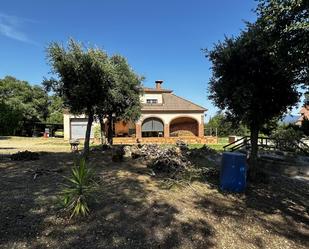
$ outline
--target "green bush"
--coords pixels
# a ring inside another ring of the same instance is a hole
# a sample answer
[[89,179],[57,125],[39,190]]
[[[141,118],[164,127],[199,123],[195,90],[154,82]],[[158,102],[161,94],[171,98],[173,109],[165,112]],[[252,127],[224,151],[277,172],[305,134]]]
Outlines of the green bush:
[[95,188],[92,171],[87,167],[85,159],[84,158],[79,161],[78,167],[75,162],[73,170],[72,168],[71,176],[67,178],[69,184],[65,188],[62,193],[63,197],[63,203],[67,211],[71,212],[70,218],[77,216],[86,216],[90,212],[88,205],[89,199],[90,199]]
[[304,135],[309,136],[309,120],[308,118],[304,118],[301,125],[301,130],[303,131]]
[[64,134],[63,130],[57,130],[56,132],[55,130],[54,136],[57,137],[63,137],[64,135]]
[[249,130],[247,129],[245,125],[241,124],[241,123],[237,125],[233,124],[223,113],[218,113],[220,114],[217,114],[209,120],[207,124],[205,124],[205,132],[204,130],[205,135],[215,135],[216,128],[217,130],[217,134],[219,137],[223,137],[231,135],[244,136],[249,134]]
[[100,139],[101,137],[101,126],[99,125],[95,125],[94,128],[94,138],[96,139]]
[[276,148],[285,151],[290,151],[295,152],[299,149],[297,147],[298,141],[302,138],[303,134],[304,133],[300,130],[293,127],[279,127],[276,131],[275,130],[271,136],[274,139]]

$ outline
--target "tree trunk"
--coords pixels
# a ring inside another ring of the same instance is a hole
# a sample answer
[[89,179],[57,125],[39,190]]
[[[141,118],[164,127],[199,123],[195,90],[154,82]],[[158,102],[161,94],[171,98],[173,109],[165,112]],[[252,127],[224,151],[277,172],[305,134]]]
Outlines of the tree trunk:
[[106,142],[106,137],[105,124],[102,116],[99,116],[100,127],[101,131],[100,129],[101,135],[101,144],[104,145],[108,142]]
[[248,174],[251,180],[256,180],[258,168],[258,163],[257,159],[258,155],[258,140],[259,128],[252,125],[250,129],[251,133],[250,132],[251,147],[251,151],[249,161],[249,170]]
[[88,113],[88,119],[86,133],[84,144],[84,153],[83,153],[85,157],[87,157],[89,153],[89,146],[91,130],[92,125],[94,117],[93,118],[93,113],[94,112],[90,111]]
[[109,145],[112,145],[113,143],[113,118],[111,113],[108,117],[108,141]]

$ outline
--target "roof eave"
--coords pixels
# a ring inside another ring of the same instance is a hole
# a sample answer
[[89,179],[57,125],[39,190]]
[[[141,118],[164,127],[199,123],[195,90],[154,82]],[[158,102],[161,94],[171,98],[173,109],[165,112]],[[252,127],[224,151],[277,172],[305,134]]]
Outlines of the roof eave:
[[145,90],[142,92],[147,93],[171,93],[174,91],[170,90]]
[[142,107],[141,111],[144,112],[187,112],[185,113],[196,112],[203,113],[207,111],[207,109],[200,110],[200,109],[193,110],[179,109],[167,109],[169,110],[163,109],[143,109]]

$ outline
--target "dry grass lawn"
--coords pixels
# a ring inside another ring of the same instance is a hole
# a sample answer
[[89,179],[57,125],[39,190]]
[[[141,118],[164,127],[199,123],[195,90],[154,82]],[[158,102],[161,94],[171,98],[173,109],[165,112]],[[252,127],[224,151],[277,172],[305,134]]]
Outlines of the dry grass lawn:
[[19,151],[29,150],[32,151],[41,152],[39,151],[46,152],[68,152],[70,151],[70,147],[69,143],[62,138],[53,138],[33,137],[0,137],[0,154],[10,154],[15,153]]
[[[244,194],[227,194],[219,192],[216,178],[207,178],[195,182],[190,186],[168,190],[162,188],[161,180],[150,176],[144,161],[138,160],[117,163],[111,162],[111,152],[93,152],[90,157],[90,166],[95,170],[99,187],[95,194],[96,198],[90,203],[91,213],[87,218],[68,220],[66,214],[61,211],[57,197],[65,180],[62,176],[69,175],[75,157],[69,150],[69,145],[60,139],[24,138],[1,138],[0,143],[0,153],[7,154],[20,150],[45,151],[37,161],[19,162],[12,161],[3,156],[0,162],[0,248],[62,248],[66,249],[77,248],[193,248],[267,248],[271,249],[288,248],[309,248],[309,188],[306,182],[280,177],[272,177],[268,184],[264,183],[250,185]],[[34,170],[53,169],[40,174],[34,179]]]

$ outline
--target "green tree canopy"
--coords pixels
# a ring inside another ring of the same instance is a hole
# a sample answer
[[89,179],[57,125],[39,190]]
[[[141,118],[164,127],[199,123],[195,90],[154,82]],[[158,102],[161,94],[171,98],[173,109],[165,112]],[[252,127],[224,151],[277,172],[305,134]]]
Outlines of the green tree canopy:
[[53,71],[57,76],[59,80],[52,80],[44,82],[47,88],[51,86],[59,95],[63,97],[65,107],[67,107],[73,114],[86,114],[88,118],[87,130],[85,136],[84,151],[87,156],[89,148],[90,133],[97,105],[100,99],[108,98],[106,94],[113,80],[112,68],[108,60],[107,54],[102,50],[95,48],[88,48],[84,47],[79,43],[71,39],[68,44],[67,48],[57,43],[51,43],[47,49],[48,59]]
[[228,117],[232,120],[243,123],[250,128],[251,136],[251,171],[255,176],[255,169],[257,157],[257,141],[259,131],[275,117],[281,116],[298,101],[299,97],[293,75],[283,69],[274,56],[269,53],[268,45],[265,41],[263,34],[258,28],[252,25],[237,38],[226,38],[224,41],[217,44],[212,51],[206,53],[212,63],[212,69],[213,73],[210,82],[210,99],[220,108],[225,111]]
[[55,123],[62,124],[63,122],[63,101],[62,97],[55,95],[50,95],[48,99],[48,112],[47,123]]
[[140,95],[142,87],[141,84],[143,78],[136,74],[131,68],[125,58],[119,55],[115,55],[109,58],[114,70],[114,81],[111,88],[109,90],[109,98],[104,101],[102,110],[98,110],[100,114],[105,113],[109,121],[109,126],[108,139],[109,143],[112,143],[112,123],[117,120],[136,121],[140,116],[141,112]]
[[226,116],[222,113],[218,113],[210,119],[208,123],[207,122],[206,127],[214,129],[215,128],[217,128],[217,132],[218,136],[222,137],[232,135],[244,136],[248,133],[247,129],[243,124],[239,123],[234,125],[230,120],[228,120]]
[[268,35],[263,36],[269,45],[269,50],[277,59],[280,66],[284,68],[294,76],[294,80],[301,84],[309,85],[309,7],[309,0],[260,0],[256,11],[258,16],[256,24],[260,26],[261,30]]
[[1,120],[0,122],[1,130],[1,134],[9,135],[16,134],[16,132],[21,130],[26,124],[37,122],[44,122],[48,115],[48,96],[41,87],[37,86],[31,86],[28,82],[19,80],[15,78],[7,75],[4,79],[0,79],[0,102],[1,106],[0,111]]
[[84,151],[87,154],[89,150],[89,144],[91,125],[96,116],[102,125],[104,117],[110,121],[109,126],[111,131],[113,120],[121,119],[134,120],[138,118],[140,114],[140,110],[139,95],[141,87],[141,79],[130,67],[125,58],[121,56],[117,55],[110,58],[104,51],[96,48],[85,48],[80,44],[71,39],[66,49],[58,43],[51,43],[47,51],[49,60],[54,73],[58,76],[58,79],[45,80],[43,83],[48,91],[51,89],[64,99],[63,105],[69,109],[73,114],[86,114],[88,118],[87,131],[86,131]]
[[52,85],[53,89],[61,96],[63,97],[65,107],[69,108],[71,112],[75,114],[87,113],[93,113],[99,97],[104,98],[104,94],[113,80],[112,75],[111,68],[108,62],[108,55],[103,51],[96,48],[86,48],[81,44],[71,39],[70,39],[66,48],[57,43],[51,43],[48,48],[47,51],[49,62],[52,68],[52,72],[56,74],[59,80],[52,79],[49,82],[45,81],[45,85]]

